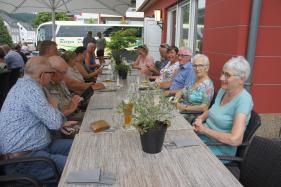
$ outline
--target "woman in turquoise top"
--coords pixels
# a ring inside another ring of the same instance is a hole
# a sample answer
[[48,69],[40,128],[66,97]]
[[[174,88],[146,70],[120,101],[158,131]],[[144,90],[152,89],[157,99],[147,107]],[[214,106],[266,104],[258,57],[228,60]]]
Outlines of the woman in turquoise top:
[[250,72],[250,65],[242,56],[233,58],[228,61],[224,64],[222,72],[220,77],[221,83],[221,88],[218,93],[215,102],[210,109],[206,111],[201,115],[197,117],[194,123],[195,130],[203,141],[217,141],[226,144],[226,146],[208,146],[213,151],[215,155],[230,155],[234,156],[236,153],[236,147],[242,143],[244,132],[249,121],[252,108],[253,108],[253,103],[251,95],[245,90],[243,86],[245,82],[249,76]]
[[[177,103],[176,106],[179,109],[183,111],[196,111],[203,112],[207,110],[210,103],[212,99],[214,92],[214,86],[212,81],[209,77],[208,75],[209,65],[209,61],[208,57],[202,54],[198,54],[193,57],[192,61],[192,65],[195,73],[196,74],[196,78],[195,82],[191,85],[185,88],[181,91],[177,92],[175,96],[178,98],[182,98],[184,99],[183,103]],[[189,114],[184,114],[185,119],[191,122],[196,116]]]

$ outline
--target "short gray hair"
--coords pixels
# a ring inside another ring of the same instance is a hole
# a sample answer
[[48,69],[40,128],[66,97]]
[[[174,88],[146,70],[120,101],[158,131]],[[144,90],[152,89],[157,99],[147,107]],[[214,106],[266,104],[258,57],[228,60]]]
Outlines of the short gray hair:
[[205,65],[209,65],[210,64],[209,59],[206,55],[202,54],[196,54],[192,59],[192,63],[195,63],[193,62],[199,60],[197,59],[202,59],[202,60]]
[[236,56],[238,57],[233,57],[224,64],[223,68],[233,71],[234,71],[234,73],[242,79],[245,78],[243,79],[247,80],[250,74],[251,70],[249,62],[242,56]]

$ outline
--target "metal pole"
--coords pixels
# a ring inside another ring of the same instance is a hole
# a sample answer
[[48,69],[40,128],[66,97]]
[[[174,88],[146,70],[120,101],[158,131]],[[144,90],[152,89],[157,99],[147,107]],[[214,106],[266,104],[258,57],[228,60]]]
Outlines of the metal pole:
[[55,0],[51,0],[51,4],[52,16],[52,33],[53,37],[52,40],[55,41],[56,41],[55,25],[55,9],[56,11],[55,4]]
[[253,69],[255,57],[256,47],[256,43],[258,31],[260,14],[261,10],[262,0],[253,0],[252,3],[251,19],[249,33],[248,42],[247,55],[247,59],[250,64],[251,68],[251,73],[248,79],[245,84],[245,88],[249,91],[252,83]]
[[56,10],[52,9],[52,34],[53,36],[52,40],[55,41],[56,41],[55,25],[55,11]]

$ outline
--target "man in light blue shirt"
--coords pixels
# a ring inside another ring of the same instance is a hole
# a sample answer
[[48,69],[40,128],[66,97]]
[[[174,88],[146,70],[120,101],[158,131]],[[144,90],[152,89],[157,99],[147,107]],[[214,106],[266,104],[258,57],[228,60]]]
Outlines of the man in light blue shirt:
[[[60,172],[62,172],[64,166],[73,140],[66,140],[62,139],[52,142],[49,130],[56,130],[62,127],[70,126],[70,123],[63,124],[64,118],[57,108],[58,104],[57,100],[49,96],[47,98],[42,88],[50,82],[51,76],[54,72],[46,58],[42,57],[32,57],[26,65],[24,78],[20,78],[8,94],[1,110],[0,117],[0,154],[2,160],[17,159],[15,158],[41,156],[48,157],[55,162]],[[41,163],[30,164],[26,165],[12,165],[5,168],[7,174],[28,174],[35,175],[39,180],[43,180],[53,176],[52,169]]]
[[174,80],[161,83],[161,88],[167,89],[171,90],[171,93],[182,89],[187,86],[192,85],[196,78],[195,73],[193,69],[191,61],[192,53],[190,49],[188,48],[181,48],[178,53],[178,57],[180,65],[180,67],[174,79]]

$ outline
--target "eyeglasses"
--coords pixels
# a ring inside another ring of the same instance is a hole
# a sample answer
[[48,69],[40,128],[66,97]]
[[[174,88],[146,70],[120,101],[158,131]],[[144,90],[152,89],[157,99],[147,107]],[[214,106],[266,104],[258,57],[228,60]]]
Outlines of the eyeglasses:
[[192,64],[193,69],[202,69],[206,66],[208,65],[205,64],[197,64],[199,65],[195,64]]
[[56,72],[51,71],[47,71],[42,73],[50,74],[54,74]]
[[40,78],[42,78],[44,74],[48,74],[52,75],[56,72],[52,71],[45,71],[47,72],[43,72],[40,74]]
[[168,49],[169,47],[169,45],[167,44],[162,44],[161,43],[160,48],[164,48]]
[[233,76],[240,76],[237,74],[231,74],[227,72],[222,71],[221,74],[221,76],[223,76],[227,79],[228,79]]
[[178,53],[178,57],[191,57],[191,55],[179,54]]

